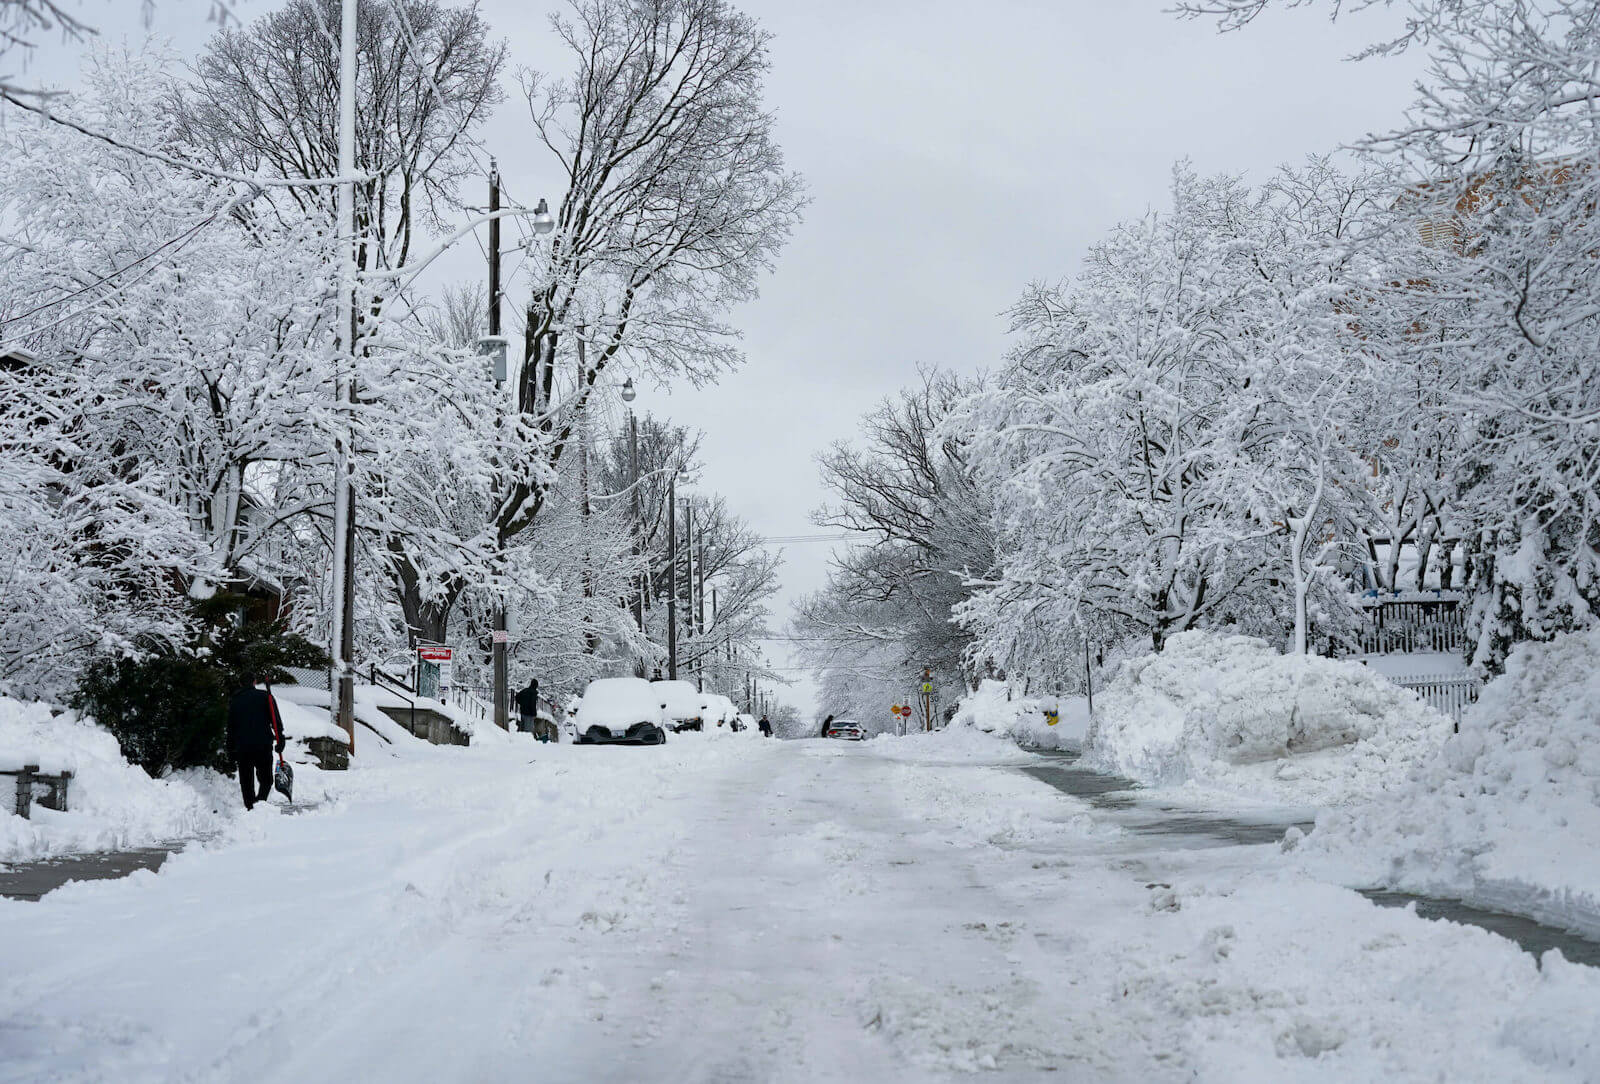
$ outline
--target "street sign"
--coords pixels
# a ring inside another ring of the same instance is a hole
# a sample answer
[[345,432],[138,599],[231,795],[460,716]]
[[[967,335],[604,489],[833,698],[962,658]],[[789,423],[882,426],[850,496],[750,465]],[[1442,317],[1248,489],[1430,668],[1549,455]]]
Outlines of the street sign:
[[508,630],[493,630],[492,635],[492,642],[496,644],[504,644],[510,642],[510,634]]
[[447,689],[452,682],[453,662],[453,649],[447,645],[419,645],[417,649],[418,665],[418,690],[421,695],[431,698],[440,696],[443,689]]

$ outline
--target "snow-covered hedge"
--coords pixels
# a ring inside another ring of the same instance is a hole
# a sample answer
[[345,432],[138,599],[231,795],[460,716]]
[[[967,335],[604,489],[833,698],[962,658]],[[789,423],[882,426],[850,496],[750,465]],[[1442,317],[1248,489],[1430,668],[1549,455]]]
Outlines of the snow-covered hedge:
[[68,711],[53,715],[50,706],[0,697],[0,769],[36,763],[43,772],[72,771],[67,812],[61,813],[34,804],[29,821],[13,813],[13,776],[0,776],[0,861],[15,861],[67,853],[121,849],[147,845],[216,830],[238,810],[237,784],[216,772],[186,771],[158,781],[122,757],[116,739],[101,727]]
[[[1036,748],[1057,748],[1083,739],[1088,720],[1085,700],[1081,697],[1028,698],[1012,694],[1004,682],[985,678],[977,691],[963,698],[951,720],[950,728],[968,728],[1013,739],[1023,745]],[[1046,709],[1056,710],[1057,724],[1050,725]]]
[[1372,803],[1323,813],[1303,849],[1313,855],[1341,857],[1353,866],[1347,877],[1468,899],[1600,933],[1600,768],[1600,630],[1565,634],[1546,644],[1525,644],[1511,652],[1504,675],[1490,682],[1462,721],[1460,730],[1435,755],[1418,766],[1405,786]]
[[1450,733],[1451,722],[1413,696],[1359,665],[1312,656],[1285,656],[1259,639],[1195,631],[1173,636],[1161,653],[1128,661],[1096,700],[1097,717],[1088,757],[1096,766],[1157,785],[1192,783],[1235,791],[1272,801],[1319,805],[1343,802],[1377,793],[1403,782],[1410,767],[1435,752]]

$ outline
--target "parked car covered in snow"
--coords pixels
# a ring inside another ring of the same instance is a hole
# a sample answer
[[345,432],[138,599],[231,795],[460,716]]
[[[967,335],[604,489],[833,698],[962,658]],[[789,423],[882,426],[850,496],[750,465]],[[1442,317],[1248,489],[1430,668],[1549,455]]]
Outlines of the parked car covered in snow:
[[704,695],[691,682],[680,680],[660,680],[648,683],[656,702],[662,725],[674,732],[689,730],[701,731],[704,727],[705,711]]
[[721,694],[707,693],[703,697],[704,718],[708,724],[731,727],[738,722],[737,708],[729,698]]
[[661,698],[650,682],[634,677],[596,679],[589,683],[578,706],[575,724],[575,744],[614,744],[659,745],[665,742],[666,736],[661,717]]
[[843,740],[860,741],[866,739],[864,729],[857,723],[847,720],[836,720],[829,725],[824,734],[825,737]]

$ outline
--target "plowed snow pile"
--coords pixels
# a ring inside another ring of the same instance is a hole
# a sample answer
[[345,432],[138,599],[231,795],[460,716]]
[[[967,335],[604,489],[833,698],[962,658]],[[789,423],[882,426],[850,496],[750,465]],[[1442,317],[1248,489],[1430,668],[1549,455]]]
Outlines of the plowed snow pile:
[[53,715],[49,706],[0,697],[0,768],[10,769],[33,763],[46,773],[72,771],[65,814],[34,804],[30,820],[13,813],[13,776],[0,776],[0,861],[16,861],[69,853],[111,850],[147,845],[216,830],[240,802],[228,779],[214,772],[188,771],[160,781],[123,759],[115,737],[101,727],[70,712]]
[[1412,765],[1434,754],[1450,733],[1452,723],[1410,694],[1358,665],[1310,656],[1283,656],[1260,639],[1188,631],[1171,638],[1161,653],[1129,661],[1096,701],[1097,728],[1087,757],[1095,766],[1153,784],[1224,790],[1268,801],[1307,805],[1337,804],[1367,797],[1403,783]]
[[[1082,696],[1026,697],[1008,690],[1005,682],[985,678],[977,691],[963,698],[951,720],[949,730],[958,732],[964,728],[1011,739],[1028,747],[1054,749],[1073,744],[1084,737],[1088,721],[1086,702]],[[1054,712],[1055,723],[1048,722],[1052,716],[1046,712]]]
[[1407,889],[1457,897],[1600,935],[1600,733],[1600,630],[1562,635],[1548,644],[1524,644],[1509,656],[1505,674],[1489,683],[1440,752],[1418,766],[1405,786],[1369,804],[1323,813],[1303,849],[1314,856],[1342,858],[1354,868],[1345,876]]

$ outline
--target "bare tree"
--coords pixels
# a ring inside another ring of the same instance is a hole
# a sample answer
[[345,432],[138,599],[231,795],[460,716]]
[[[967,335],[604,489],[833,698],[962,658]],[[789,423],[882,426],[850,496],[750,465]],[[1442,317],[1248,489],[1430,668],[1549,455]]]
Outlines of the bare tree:
[[[507,470],[498,491],[491,523],[503,544],[527,530],[538,516],[569,445],[574,445],[590,396],[608,366],[706,381],[740,361],[735,331],[724,322],[730,307],[756,296],[758,275],[770,265],[796,223],[803,203],[802,183],[786,169],[761,100],[769,35],[722,0],[574,0],[571,15],[553,17],[552,27],[574,57],[574,71],[563,79],[525,71],[522,80],[534,131],[568,182],[554,231],[535,261],[536,287],[526,309],[524,362],[513,378],[517,424],[536,423],[545,437],[527,450],[542,460],[542,469]],[[408,619],[417,627],[437,627],[466,584],[453,584]],[[558,401],[558,373],[576,375]]]
[[[475,2],[453,7],[438,0],[360,0],[357,13],[357,171],[372,178],[358,185],[357,226],[369,239],[360,251],[364,265],[391,268],[406,264],[418,229],[437,222],[436,210],[452,201],[457,184],[473,167],[472,134],[504,96],[497,82],[507,53],[504,43],[493,41]],[[210,155],[218,167],[250,174],[262,169],[287,177],[331,177],[337,175],[338,63],[337,30],[340,0],[294,0],[246,27],[220,30],[193,69],[193,84],[175,89],[171,104],[182,140]],[[310,186],[285,190],[303,211],[333,215],[334,188]]]
[[849,673],[881,710],[886,690],[930,666],[952,694],[971,677],[971,634],[956,625],[951,614],[971,593],[970,580],[987,575],[994,561],[995,539],[986,499],[968,466],[962,444],[941,432],[941,423],[964,397],[982,388],[983,380],[925,370],[921,383],[885,400],[862,419],[863,443],[838,443],[818,458],[822,477],[840,503],[818,510],[815,522],[861,534],[868,543],[837,555],[826,589],[799,603],[794,631],[802,637],[802,653],[820,673]]

